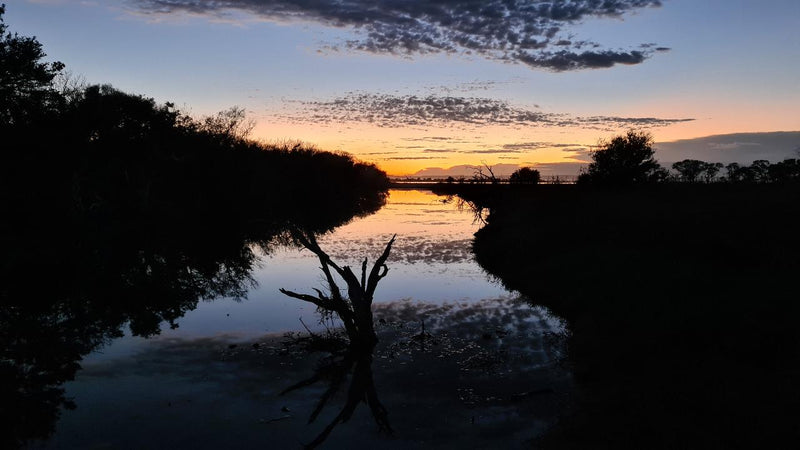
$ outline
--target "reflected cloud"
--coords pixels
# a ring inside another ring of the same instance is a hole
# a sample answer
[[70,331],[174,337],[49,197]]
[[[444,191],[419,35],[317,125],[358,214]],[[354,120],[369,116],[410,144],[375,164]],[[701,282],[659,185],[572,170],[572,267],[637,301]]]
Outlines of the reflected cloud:
[[[436,441],[459,447],[514,447],[545,432],[563,412],[572,389],[569,375],[561,365],[563,349],[559,336],[564,331],[560,322],[541,308],[531,307],[521,298],[499,298],[464,304],[435,305],[407,300],[375,304],[373,310],[380,341],[374,353],[357,356],[321,345],[332,336],[268,335],[247,340],[231,336],[190,339],[162,339],[154,342],[134,358],[97,363],[86,367],[87,375],[102,386],[113,383],[114,401],[128,405],[125,415],[147,414],[155,421],[180,413],[190,424],[201,419],[210,428],[188,431],[211,437],[228,436],[228,409],[236,411],[236,422],[244,425],[236,441],[255,445],[266,441],[283,449],[303,443],[312,447],[322,443],[338,449],[359,440],[357,447],[376,448],[392,443],[401,448],[413,448]],[[131,384],[140,384],[143,377],[154,385],[146,402],[132,397]],[[108,441],[120,442],[138,431],[130,427]],[[376,432],[376,419],[379,429],[398,431],[387,443],[387,434]],[[105,419],[88,409],[86,413],[101,425]],[[102,441],[106,432],[102,429],[96,433]],[[178,440],[187,431],[175,430]],[[161,387],[165,379],[170,380],[168,389]],[[213,407],[223,401],[227,408]]]

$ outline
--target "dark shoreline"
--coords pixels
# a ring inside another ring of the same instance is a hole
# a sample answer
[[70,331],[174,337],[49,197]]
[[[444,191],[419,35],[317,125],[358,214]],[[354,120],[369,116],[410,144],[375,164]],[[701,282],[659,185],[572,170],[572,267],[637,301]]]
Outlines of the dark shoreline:
[[800,241],[796,225],[800,216],[800,190],[796,186],[664,184],[628,190],[594,189],[578,186],[438,185],[436,193],[458,196],[473,207],[487,211],[486,225],[477,232],[472,248],[480,265],[510,289],[518,290],[566,320],[570,328],[569,351],[578,391],[575,411],[538,444],[550,448],[751,448],[796,441],[800,433],[793,418],[800,399],[800,332],[795,324],[800,316],[796,279]]

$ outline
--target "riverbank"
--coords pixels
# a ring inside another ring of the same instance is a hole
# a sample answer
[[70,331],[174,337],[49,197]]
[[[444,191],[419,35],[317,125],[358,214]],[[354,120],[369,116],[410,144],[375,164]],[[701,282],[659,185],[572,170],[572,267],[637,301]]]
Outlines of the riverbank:
[[800,372],[800,335],[795,324],[800,316],[796,285],[800,239],[796,226],[800,213],[800,191],[792,187],[760,186],[669,185],[629,191],[591,190],[573,186],[533,186],[529,188],[478,186],[455,192],[475,207],[488,209],[487,225],[476,233],[473,250],[480,265],[512,289],[518,290],[567,320],[572,335],[569,341],[569,359],[576,377],[578,393],[575,411],[540,443],[550,448],[756,448],[797,440],[799,433],[792,417],[800,398],[796,381]]

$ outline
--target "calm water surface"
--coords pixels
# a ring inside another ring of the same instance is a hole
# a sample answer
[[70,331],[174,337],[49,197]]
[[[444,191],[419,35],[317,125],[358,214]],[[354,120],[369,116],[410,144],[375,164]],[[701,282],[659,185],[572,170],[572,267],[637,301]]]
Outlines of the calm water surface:
[[[571,378],[559,365],[558,333],[564,332],[558,320],[489,279],[473,260],[470,248],[473,233],[480,227],[471,214],[427,191],[392,190],[386,206],[373,216],[357,219],[318,240],[336,262],[358,267],[364,256],[377,257],[393,234],[398,236],[389,261],[389,275],[377,286],[374,309],[381,341],[367,370],[393,431],[379,430],[367,404],[358,406],[348,419],[330,431],[321,448],[442,448],[464,446],[469,448],[526,447],[552,423],[568,402]],[[265,255],[253,277],[255,283],[245,300],[223,299],[202,303],[178,321],[178,329],[165,328],[159,336],[147,339],[125,335],[84,358],[76,379],[65,386],[67,396],[74,400],[78,409],[63,412],[54,437],[34,446],[50,448],[300,448],[325,431],[346,404],[357,377],[344,377],[339,389],[333,389],[336,371],[323,371],[330,359],[289,343],[286,333],[304,331],[306,326],[319,335],[326,329],[312,305],[279,294],[279,287],[303,293],[325,287],[316,257],[306,249],[276,248]],[[281,395],[287,387],[317,375],[316,383]],[[330,397],[319,416],[309,425],[309,417],[324,395]]]

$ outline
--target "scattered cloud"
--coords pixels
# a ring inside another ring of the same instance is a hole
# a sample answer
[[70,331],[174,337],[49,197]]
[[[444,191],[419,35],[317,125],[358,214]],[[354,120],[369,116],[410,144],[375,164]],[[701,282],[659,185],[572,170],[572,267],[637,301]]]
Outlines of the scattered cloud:
[[553,71],[606,68],[619,64],[640,64],[654,53],[669,50],[652,43],[641,44],[631,49],[610,49],[591,41],[573,41],[571,30],[587,19],[601,17],[617,18],[646,8],[661,7],[661,0],[582,0],[564,1],[542,0],[452,0],[426,1],[384,0],[129,0],[139,12],[160,16],[181,13],[205,15],[215,20],[224,20],[243,13],[268,21],[283,23],[313,23],[332,28],[350,30],[355,38],[326,46],[331,50],[347,49],[371,53],[407,56],[441,53],[471,55]]
[[726,150],[730,150],[737,149],[745,147],[755,147],[762,146],[762,144],[754,142],[724,142],[722,143],[712,142],[707,145],[713,149]]
[[[488,125],[577,127],[607,131],[630,127],[645,128],[660,127],[695,120],[688,118],[666,118],[600,116],[580,117],[567,114],[543,112],[536,108],[517,106],[503,100],[479,97],[397,95],[360,92],[350,92],[343,96],[323,101],[293,101],[299,107],[292,112],[282,113],[282,119],[297,123],[334,123],[355,122],[368,123],[387,128],[436,125],[464,126]],[[410,138],[406,141],[450,141],[450,137]]]
[[455,153],[459,151],[455,149],[423,149],[425,150],[421,150],[425,153]]
[[387,160],[428,160],[441,159],[445,159],[444,157],[424,156],[403,156],[401,157],[389,157],[384,159]]
[[567,144],[563,143],[541,142],[521,142],[519,143],[504,144],[502,147],[507,150],[532,151],[549,148],[583,147],[589,147],[584,144]]
[[521,151],[519,150],[495,149],[478,149],[474,150],[464,150],[460,153],[473,154],[501,154],[518,153]]
[[450,141],[456,138],[440,136],[428,136],[430,137],[408,138],[400,138],[404,141],[419,142],[443,141]]

